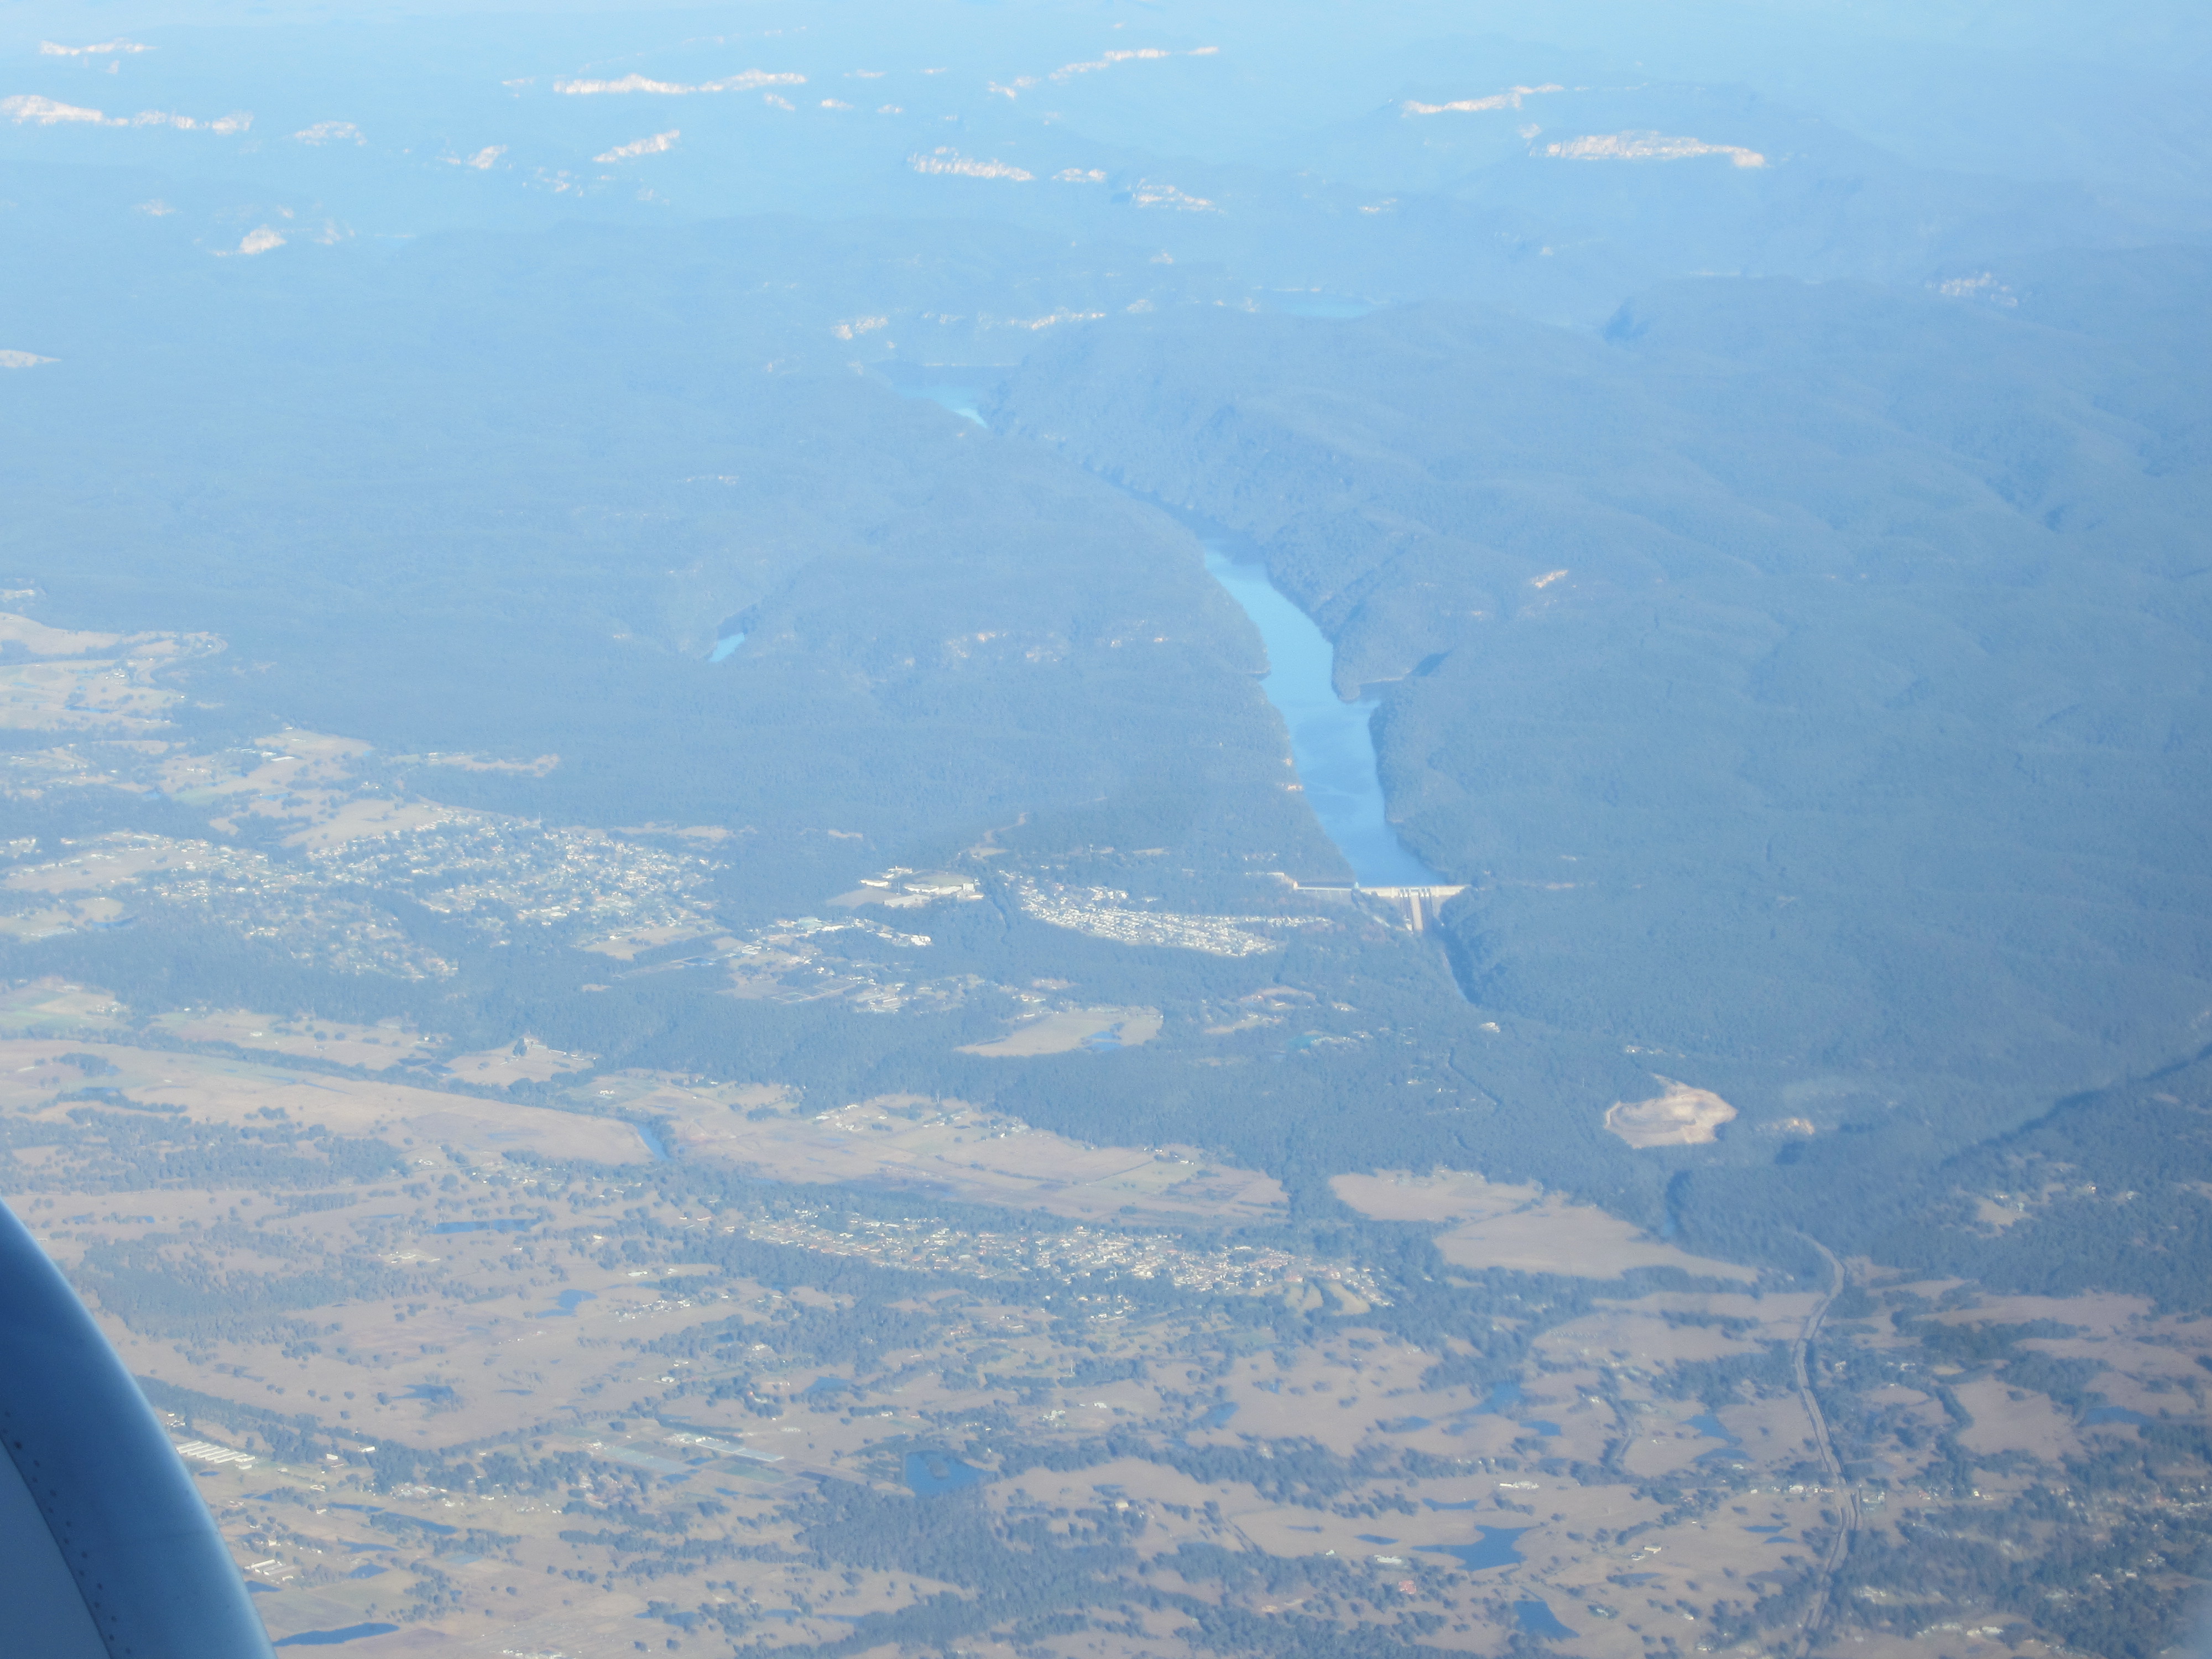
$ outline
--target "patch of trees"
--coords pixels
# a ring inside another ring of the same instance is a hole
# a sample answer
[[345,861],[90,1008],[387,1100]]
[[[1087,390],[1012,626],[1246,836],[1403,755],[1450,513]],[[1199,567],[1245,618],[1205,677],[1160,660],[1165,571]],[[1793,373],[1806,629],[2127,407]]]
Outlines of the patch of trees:
[[342,1449],[327,1437],[316,1418],[309,1413],[285,1413],[204,1393],[156,1378],[139,1376],[133,1379],[155,1410],[183,1418],[187,1433],[198,1433],[200,1422],[216,1424],[234,1435],[258,1438],[273,1460],[300,1465],[320,1462],[325,1455]]
[[304,1126],[287,1121],[237,1125],[188,1121],[169,1107],[135,1111],[124,1101],[101,1098],[71,1107],[67,1115],[76,1133],[64,1135],[31,1122],[7,1126],[23,1135],[22,1145],[64,1145],[73,1155],[69,1177],[81,1190],[127,1192],[170,1186],[205,1188],[242,1186],[266,1192],[385,1179],[403,1173],[404,1166],[395,1151],[377,1139],[336,1135],[322,1125]]
[[81,1290],[97,1296],[102,1307],[137,1331],[198,1343],[264,1340],[279,1333],[301,1338],[319,1334],[319,1327],[303,1325],[292,1316],[343,1302],[403,1295],[414,1281],[374,1262],[346,1262],[289,1275],[218,1271],[204,1263],[197,1242],[175,1235],[147,1235],[137,1239],[106,1241],[88,1246],[70,1275]]
[[824,1366],[848,1365],[863,1373],[878,1370],[885,1355],[898,1350],[930,1347],[942,1332],[943,1322],[935,1316],[907,1311],[872,1298],[848,1307],[825,1309],[787,1301],[766,1320],[734,1316],[687,1328],[647,1343],[645,1351],[687,1359],[738,1363],[756,1344],[767,1343],[783,1361],[804,1360]]
[[1795,1380],[1789,1343],[1767,1340],[1753,1352],[1724,1356],[1711,1359],[1677,1362],[1653,1381],[1654,1392],[1672,1399],[1696,1398],[1710,1410],[1741,1401],[1745,1387],[1765,1393],[1794,1390]]

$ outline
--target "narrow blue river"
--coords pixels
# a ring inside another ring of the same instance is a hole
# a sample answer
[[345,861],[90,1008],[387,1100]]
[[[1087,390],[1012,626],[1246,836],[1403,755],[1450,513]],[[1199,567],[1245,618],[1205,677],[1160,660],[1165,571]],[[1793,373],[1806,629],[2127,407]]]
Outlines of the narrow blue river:
[[[1333,647],[1310,617],[1274,587],[1261,563],[1231,559],[1218,541],[1201,536],[1206,569],[1239,605],[1261,634],[1269,664],[1262,690],[1286,723],[1296,769],[1307,801],[1363,886],[1429,886],[1443,880],[1407,849],[1387,819],[1370,722],[1379,703],[1372,699],[1347,703],[1334,693]],[[976,425],[988,426],[980,411],[981,388],[957,377],[957,370],[927,383],[891,383],[902,397],[926,399]],[[1368,303],[1326,295],[1279,295],[1279,307],[1300,314],[1354,318],[1373,308]]]
[[1344,854],[1361,886],[1426,886],[1443,880],[1405,848],[1387,818],[1370,726],[1376,700],[1346,702],[1337,696],[1333,680],[1333,647],[1309,617],[1273,586],[1262,564],[1231,560],[1211,540],[1206,544],[1206,568],[1245,611],[1262,636],[1270,665],[1261,689],[1285,720],[1304,797],[1331,839]]

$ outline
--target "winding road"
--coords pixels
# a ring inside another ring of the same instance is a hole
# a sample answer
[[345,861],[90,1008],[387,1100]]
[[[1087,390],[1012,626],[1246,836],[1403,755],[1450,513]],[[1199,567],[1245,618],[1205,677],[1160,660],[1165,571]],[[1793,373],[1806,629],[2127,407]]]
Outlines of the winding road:
[[1810,1382],[1807,1354],[1822,1322],[1846,1281],[1841,1261],[1821,1243],[1801,1234],[1820,1254],[1833,1275],[1828,1290],[1808,1315],[1793,1347],[1792,1360],[1796,1383],[1812,1426],[1814,1443],[1841,1506],[1842,1518],[1822,1565],[1819,1586],[1802,1626],[1795,1651],[1797,1659],[1808,1654],[1827,1607],[1835,1574],[1847,1553],[1861,1520],[1856,1492],[1848,1486]]

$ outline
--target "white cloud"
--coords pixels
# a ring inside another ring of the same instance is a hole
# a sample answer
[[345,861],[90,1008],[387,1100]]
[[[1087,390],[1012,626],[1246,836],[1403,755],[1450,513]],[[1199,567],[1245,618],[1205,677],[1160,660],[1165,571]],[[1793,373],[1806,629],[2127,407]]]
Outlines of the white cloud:
[[246,234],[235,252],[240,255],[252,256],[259,254],[285,245],[286,238],[283,234],[269,226],[262,226]]
[[501,144],[486,147],[467,157],[448,156],[441,158],[447,164],[468,167],[474,170],[489,171],[506,152],[507,147]]
[[1449,112],[1473,112],[1520,108],[1523,99],[1529,96],[1562,92],[1565,89],[1560,84],[1549,83],[1540,86],[1516,86],[1504,92],[1480,98],[1458,100],[1438,104],[1426,104],[1408,99],[1402,106],[1402,112],[1407,115],[1426,116]]
[[236,112],[210,120],[201,121],[187,117],[159,111],[147,111],[131,118],[128,125],[135,126],[167,125],[183,131],[201,130],[228,136],[243,132],[250,129],[253,118],[250,113]]
[[750,70],[720,80],[692,84],[658,81],[634,73],[617,80],[576,80],[555,82],[555,92],[571,95],[641,93],[665,95],[679,95],[750,90],[770,86],[805,84],[805,76],[799,74]]
[[146,111],[131,117],[108,117],[100,110],[72,106],[36,94],[19,94],[0,100],[0,113],[20,125],[87,125],[112,127],[168,126],[185,131],[204,131],[227,136],[248,131],[253,118],[250,113],[240,112],[206,121],[161,111]]
[[1180,53],[1164,48],[1146,48],[1107,51],[1096,60],[1069,64],[1053,72],[1051,78],[1056,81],[1079,75],[1107,70],[1127,62],[1164,60],[1179,56],[1206,57],[1218,54],[1218,47],[1206,46]]
[[2020,301],[2009,286],[2001,282],[1993,272],[1985,271],[1976,276],[1948,279],[1932,286],[1942,295],[1948,298],[1978,300],[2003,307],[2016,307]]
[[576,95],[643,92],[664,94],[684,94],[698,90],[696,87],[651,80],[641,75],[634,73],[617,81],[592,80],[556,82],[554,89],[556,93]]
[[787,100],[774,93],[763,93],[763,97],[765,105],[789,112],[795,112],[795,106]]
[[980,318],[979,322],[984,326],[1006,326],[1039,332],[1064,322],[1096,320],[1103,319],[1105,313],[1102,312],[1076,312],[1062,309],[1036,319],[996,319],[987,317]]
[[42,42],[39,50],[42,56],[74,57],[109,54],[139,54],[153,49],[145,45],[118,39],[110,42],[72,47],[49,41]]
[[36,125],[45,126],[77,123],[94,125],[122,125],[120,121],[110,122],[100,111],[67,105],[42,96],[22,94],[0,100],[0,112],[18,125]]
[[1054,175],[1055,180],[1064,182],[1104,183],[1108,176],[1103,170],[1094,169],[1085,170],[1071,167],[1063,170]]
[[10,349],[0,349],[0,369],[24,369],[54,362],[56,359],[24,351]]
[[1220,212],[1224,210],[1211,200],[1189,195],[1173,185],[1146,180],[1139,183],[1131,195],[1134,204],[1141,208],[1160,207],[1190,212]]
[[904,112],[902,106],[890,104],[886,104],[878,107],[877,112],[880,114],[902,115]]
[[890,319],[887,316],[865,316],[835,325],[831,331],[838,339],[849,340],[869,332],[888,326]]
[[349,141],[357,145],[365,144],[366,139],[354,123],[342,121],[324,121],[291,135],[295,140],[312,145],[320,145]]
[[850,104],[833,99],[825,99],[821,101],[821,108],[846,112],[853,107]]
[[680,138],[680,130],[671,130],[611,149],[595,157],[595,161],[601,163],[612,163],[666,152],[673,149]]
[[1063,79],[1074,75],[1105,70],[1124,62],[1165,59],[1176,55],[1168,50],[1158,47],[1106,52],[1099,59],[1067,64],[1054,72],[1054,79]]
[[1763,168],[1768,162],[1761,153],[1741,147],[1709,143],[1693,137],[1668,136],[1650,131],[1589,136],[1547,146],[1545,155],[1556,158],[1579,161],[1675,161],[1711,155],[1725,156],[1738,168]]
[[1000,179],[1018,182],[1031,181],[1036,175],[1018,167],[995,160],[981,161],[963,156],[951,149],[941,147],[928,155],[911,155],[908,164],[913,170],[922,174],[949,174],[986,179]]
[[155,198],[136,205],[136,210],[155,217],[167,216],[173,214],[178,210],[160,198]]

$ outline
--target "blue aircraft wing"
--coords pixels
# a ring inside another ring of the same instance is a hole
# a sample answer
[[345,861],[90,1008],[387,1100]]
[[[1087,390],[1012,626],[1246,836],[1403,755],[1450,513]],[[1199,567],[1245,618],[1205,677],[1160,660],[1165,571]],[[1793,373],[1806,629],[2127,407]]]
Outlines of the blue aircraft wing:
[[164,1429],[77,1297],[22,1224],[0,1207],[0,1659],[270,1659],[271,1648],[240,1575]]

